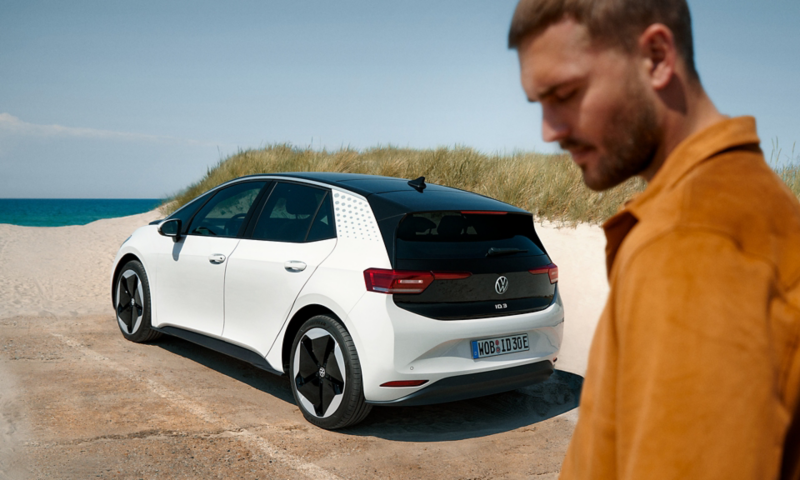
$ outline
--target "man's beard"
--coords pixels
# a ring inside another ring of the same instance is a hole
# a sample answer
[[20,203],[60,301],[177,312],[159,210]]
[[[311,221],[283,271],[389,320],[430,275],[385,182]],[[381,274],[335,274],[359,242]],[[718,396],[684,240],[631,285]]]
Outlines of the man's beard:
[[[647,98],[641,86],[631,81],[626,88],[625,99],[612,114],[604,130],[601,142],[605,154],[599,157],[594,169],[588,170],[582,166],[584,182],[590,189],[597,191],[609,189],[646,170],[652,162],[660,143],[660,131],[654,106]],[[562,148],[573,146],[585,146],[586,143],[571,139],[566,139],[560,143]]]

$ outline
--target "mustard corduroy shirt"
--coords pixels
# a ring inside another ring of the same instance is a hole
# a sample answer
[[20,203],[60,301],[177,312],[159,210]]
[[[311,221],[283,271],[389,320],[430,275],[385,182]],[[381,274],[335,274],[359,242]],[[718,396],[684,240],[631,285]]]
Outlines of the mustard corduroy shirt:
[[579,420],[562,468],[561,479],[800,479],[800,422],[798,411],[800,388],[800,203],[763,159],[753,117],[743,117],[724,120],[686,139],[672,152],[645,191],[604,224],[610,293],[593,340],[581,399]]

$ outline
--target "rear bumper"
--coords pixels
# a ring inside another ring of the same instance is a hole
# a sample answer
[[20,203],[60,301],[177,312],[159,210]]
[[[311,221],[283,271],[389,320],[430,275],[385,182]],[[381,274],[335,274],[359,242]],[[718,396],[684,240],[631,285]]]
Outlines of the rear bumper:
[[[546,361],[551,363],[558,354],[563,333],[564,311],[559,299],[545,310],[525,314],[491,318],[443,321],[423,317],[398,307],[389,295],[367,292],[348,314],[347,323],[357,349],[362,372],[365,400],[377,404],[389,403],[410,397],[419,391],[430,390],[429,396],[449,383],[445,383],[434,389],[434,385],[447,379],[469,376],[489,372],[488,379],[502,371]],[[473,358],[471,341],[527,333],[530,345],[530,350],[477,359]],[[428,380],[421,387],[381,387],[385,382]],[[476,393],[472,397],[497,392],[490,389],[485,393]],[[512,385],[504,390],[518,388]]]
[[543,382],[549,378],[555,370],[552,362],[548,361],[541,361],[530,364],[498,370],[471,374],[461,375],[445,378],[404,397],[389,401],[370,401],[366,403],[385,406],[417,406],[451,402],[511,391],[531,384]]

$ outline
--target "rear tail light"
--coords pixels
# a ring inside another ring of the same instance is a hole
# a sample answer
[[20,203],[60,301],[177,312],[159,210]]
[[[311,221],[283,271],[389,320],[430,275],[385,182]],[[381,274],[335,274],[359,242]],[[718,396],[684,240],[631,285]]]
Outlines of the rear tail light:
[[408,380],[406,381],[393,381],[384,383],[379,386],[383,387],[415,387],[420,386],[428,382],[428,380]]
[[433,282],[434,278],[432,272],[410,271],[401,271],[381,269],[368,269],[364,271],[364,276],[367,290],[375,292],[391,294],[398,293],[421,293]]
[[367,290],[374,292],[390,294],[416,294],[421,293],[435,280],[451,280],[468,278],[472,274],[467,272],[447,272],[403,271],[373,268],[364,271],[364,277]]
[[548,274],[550,283],[554,284],[558,282],[558,268],[555,264],[551,263],[551,264],[541,267],[534,269],[528,270],[533,274]]

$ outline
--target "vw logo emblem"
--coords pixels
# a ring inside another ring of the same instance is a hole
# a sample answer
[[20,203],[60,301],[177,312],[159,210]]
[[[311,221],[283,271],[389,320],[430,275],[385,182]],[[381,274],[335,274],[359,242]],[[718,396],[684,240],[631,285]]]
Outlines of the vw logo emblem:
[[495,285],[495,290],[498,294],[502,295],[503,294],[507,291],[509,284],[507,277],[503,276],[501,276],[496,280]]

